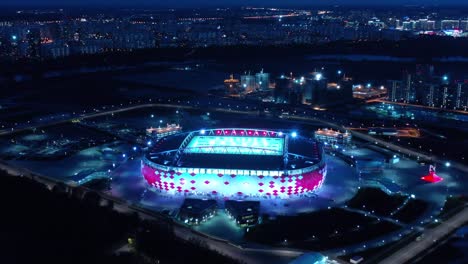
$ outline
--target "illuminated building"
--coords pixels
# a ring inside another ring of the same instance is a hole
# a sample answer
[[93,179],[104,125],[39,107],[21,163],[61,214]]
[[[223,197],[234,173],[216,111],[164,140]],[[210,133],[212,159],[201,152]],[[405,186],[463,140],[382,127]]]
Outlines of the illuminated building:
[[239,81],[238,79],[234,79],[234,76],[231,74],[229,79],[224,80],[224,84],[226,89],[226,91],[229,95],[238,94],[239,94]]
[[466,111],[466,110],[468,106],[468,84],[465,82],[461,82],[457,83],[457,88],[455,100],[455,108],[458,109],[462,109]]
[[257,73],[255,76],[256,81],[256,85],[257,89],[261,91],[265,91],[269,90],[270,77],[269,73],[264,73],[262,68],[261,72]]
[[256,90],[256,84],[255,77],[254,75],[250,75],[250,72],[249,74],[243,75],[242,74],[240,79],[241,81],[241,86],[242,92],[248,93],[252,92]]
[[351,143],[351,141],[352,135],[346,131],[346,132],[335,131],[331,129],[318,129],[314,134],[316,140],[322,142],[335,145],[335,144],[342,145],[347,145]]
[[413,92],[414,87],[413,84],[412,75],[411,74],[407,74],[406,77],[406,84],[404,88],[403,99],[405,103],[409,103],[413,101],[414,95],[414,90]]
[[168,136],[176,134],[180,132],[181,132],[182,128],[179,124],[167,124],[166,127],[160,128],[162,127],[155,128],[151,128],[153,127],[146,129],[146,131],[148,136],[155,137],[158,139]]
[[225,209],[227,214],[234,219],[239,226],[246,227],[253,226],[257,224],[259,219],[260,202],[256,201],[246,201],[227,200],[225,203]]
[[253,197],[262,198],[286,198],[312,192],[321,187],[326,175],[326,165],[323,159],[323,150],[318,142],[298,136],[296,132],[288,134],[280,132],[255,129],[228,128],[222,129],[200,130],[168,137],[146,154],[142,161],[141,168],[142,175],[153,189],[172,194],[192,194],[205,196],[245,198]]
[[388,96],[388,100],[395,102],[400,101],[402,97],[402,85],[401,81],[397,80],[390,80],[388,81],[389,85]]
[[217,204],[216,200],[212,200],[192,199],[187,198],[184,201],[176,217],[181,221],[185,223],[194,225],[202,223],[206,221],[210,218],[214,216],[216,213],[217,208]]

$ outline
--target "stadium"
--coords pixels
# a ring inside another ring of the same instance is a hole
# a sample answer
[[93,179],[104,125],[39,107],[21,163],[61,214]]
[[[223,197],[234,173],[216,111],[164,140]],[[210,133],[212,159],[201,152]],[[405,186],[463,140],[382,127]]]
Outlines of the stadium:
[[141,172],[147,183],[157,190],[173,194],[198,195],[226,198],[234,197],[239,199],[252,197],[263,198],[286,198],[304,195],[315,191],[321,187],[326,175],[326,165],[323,158],[323,151],[321,145],[315,140],[298,136],[296,132],[288,133],[255,129],[231,128],[214,129],[194,131],[165,137],[157,142],[144,157],[141,164]]

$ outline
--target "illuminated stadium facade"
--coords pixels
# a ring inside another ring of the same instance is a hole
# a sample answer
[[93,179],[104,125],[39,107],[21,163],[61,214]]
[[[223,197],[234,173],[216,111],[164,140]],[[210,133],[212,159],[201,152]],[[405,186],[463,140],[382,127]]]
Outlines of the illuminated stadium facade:
[[323,159],[323,151],[320,144],[312,139],[308,139],[298,136],[295,132],[288,134],[280,132],[255,129],[229,128],[219,129],[203,130],[166,137],[159,141],[145,156],[142,161],[141,171],[148,184],[158,190],[175,194],[190,194],[240,198],[247,197],[270,198],[278,197],[285,198],[310,193],[321,187],[326,175],[326,165]]

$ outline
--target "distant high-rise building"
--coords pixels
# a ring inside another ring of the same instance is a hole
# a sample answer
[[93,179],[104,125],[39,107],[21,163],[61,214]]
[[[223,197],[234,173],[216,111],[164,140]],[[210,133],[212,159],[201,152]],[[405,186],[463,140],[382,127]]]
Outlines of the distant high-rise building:
[[312,104],[317,105],[323,104],[327,103],[327,78],[323,77],[322,73],[316,72],[314,73],[313,73],[310,79],[310,83],[312,87]]
[[255,76],[250,74],[242,75],[241,76],[240,80],[241,86],[241,90],[242,88],[243,92],[248,93],[255,91],[256,87],[256,85]]
[[466,79],[464,82],[460,82],[457,87],[457,99],[458,105],[457,103],[457,108],[466,111],[468,110],[468,82]]
[[436,103],[438,94],[437,91],[436,85],[433,83],[432,82],[429,86],[429,90],[427,95],[426,98],[426,102],[423,104],[434,107]]
[[303,103],[303,92],[305,83],[305,79],[306,78],[302,77],[298,79],[294,79],[292,83],[292,87],[289,91],[288,98],[288,103],[294,105],[299,105]]
[[314,86],[311,79],[307,78],[305,81],[305,83],[302,90],[302,104],[306,104],[309,105],[313,104],[313,92]]
[[280,77],[276,79],[275,86],[274,95],[274,99],[276,103],[281,103],[281,104],[290,102],[289,101],[289,92],[292,88],[292,86],[293,80],[290,78],[283,75],[280,76]]
[[26,56],[30,58],[36,58],[40,57],[41,45],[41,39],[40,30],[36,28],[34,28],[29,30],[26,36],[27,41],[27,45]]
[[398,80],[389,80],[388,83],[388,100],[395,102],[400,101],[402,98],[402,82]]
[[265,91],[269,89],[270,77],[269,73],[264,73],[263,68],[260,72],[255,75],[256,83],[256,85],[257,89],[261,91]]
[[441,23],[441,29],[444,30],[458,29],[460,25],[460,21],[458,20],[442,20]]
[[440,107],[442,108],[446,108],[449,107],[451,97],[450,95],[450,91],[448,86],[446,85],[443,86],[442,95],[442,103]]
[[415,98],[414,93],[413,77],[412,74],[407,74],[406,77],[404,91],[403,96],[403,100],[405,103],[409,103],[414,101]]

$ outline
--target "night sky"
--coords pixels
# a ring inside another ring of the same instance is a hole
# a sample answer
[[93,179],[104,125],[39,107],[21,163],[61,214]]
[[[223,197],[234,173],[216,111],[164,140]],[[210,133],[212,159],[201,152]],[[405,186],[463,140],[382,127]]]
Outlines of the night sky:
[[468,5],[468,0],[163,0],[80,0],[2,0],[0,4],[11,5],[32,5],[36,6],[41,5],[55,5],[59,6],[74,5],[134,5],[144,5],[167,6],[181,7],[186,6],[194,7],[195,6],[220,6],[243,5],[276,6],[299,5],[332,5],[334,4],[363,5],[367,4],[372,5],[410,5],[417,4],[440,5]]

